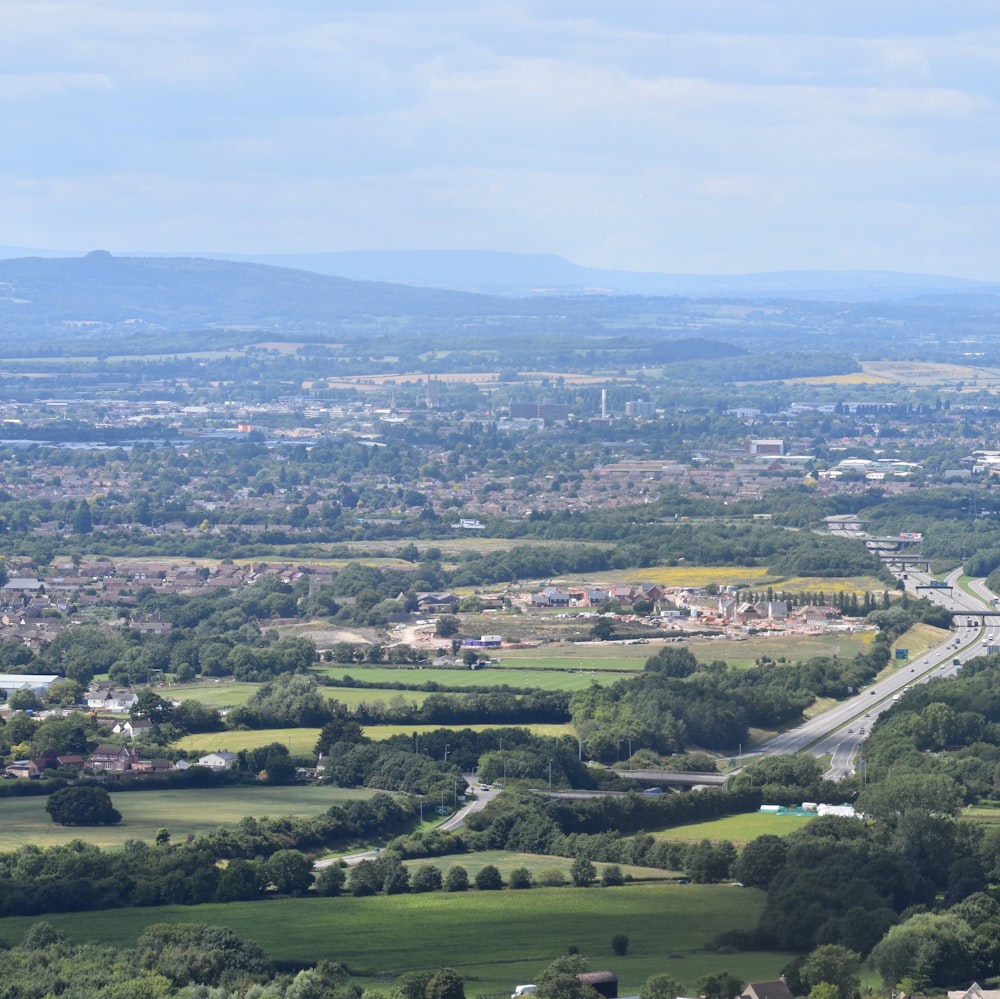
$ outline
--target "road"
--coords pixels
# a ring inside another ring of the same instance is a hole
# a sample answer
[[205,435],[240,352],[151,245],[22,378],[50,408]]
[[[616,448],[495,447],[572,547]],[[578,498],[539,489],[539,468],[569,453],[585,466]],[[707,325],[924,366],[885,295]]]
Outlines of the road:
[[[906,661],[893,673],[820,715],[756,748],[755,754],[774,755],[807,752],[817,757],[831,756],[831,765],[827,777],[837,780],[853,772],[853,760],[871,725],[909,686],[935,678],[954,675],[965,661],[982,654],[992,630],[980,624],[980,619],[963,617],[963,613],[994,613],[993,594],[985,587],[985,580],[975,580],[970,584],[971,594],[957,588],[963,570],[957,569],[946,579],[952,588],[931,589],[929,574],[909,569],[896,573],[909,591],[940,604],[955,614],[953,630],[947,641],[913,661]],[[1000,637],[1000,619],[995,630]]]
[[[474,774],[463,774],[467,786],[475,791],[475,796],[461,808],[436,826],[438,830],[452,832],[462,827],[468,815],[482,810],[500,793],[500,789],[493,787],[483,789],[479,787]],[[315,862],[314,867],[318,869],[343,862],[353,867],[362,861],[376,859],[381,852],[381,848],[373,848],[342,856],[326,858]]]

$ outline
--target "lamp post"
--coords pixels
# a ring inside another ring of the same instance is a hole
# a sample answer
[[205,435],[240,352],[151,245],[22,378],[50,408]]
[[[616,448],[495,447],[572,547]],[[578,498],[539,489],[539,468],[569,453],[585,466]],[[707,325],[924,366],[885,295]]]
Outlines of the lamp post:
[[450,748],[450,744],[446,744],[444,751],[444,762],[447,763]]
[[548,790],[551,791],[552,787],[552,761],[550,758],[548,766]]

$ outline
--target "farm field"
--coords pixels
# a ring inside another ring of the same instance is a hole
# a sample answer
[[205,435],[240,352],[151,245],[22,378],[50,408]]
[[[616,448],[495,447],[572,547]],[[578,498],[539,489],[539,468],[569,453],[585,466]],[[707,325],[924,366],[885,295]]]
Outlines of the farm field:
[[704,638],[693,639],[685,644],[701,662],[707,662],[715,659],[724,660],[731,666],[751,667],[759,657],[766,656],[776,660],[783,658],[790,662],[803,661],[816,656],[837,656],[841,658],[849,658],[869,644],[873,635],[868,632],[837,632],[820,634],[796,634],[752,635],[743,640]]
[[[415,969],[453,966],[467,978],[467,994],[510,991],[515,983],[530,981],[549,962],[575,945],[596,967],[616,972],[621,994],[635,994],[649,976],[667,971],[690,988],[700,976],[724,969],[746,980],[773,980],[793,955],[769,952],[721,955],[706,949],[714,936],[728,929],[752,930],[763,911],[764,894],[755,890],[714,885],[639,885],[608,889],[534,889],[523,891],[444,893],[361,898],[281,899],[252,903],[112,910],[93,913],[46,915],[46,920],[76,941],[96,941],[132,947],[145,927],[154,923],[203,923],[228,926],[240,935],[257,941],[273,959],[311,961],[324,958],[345,963],[363,981]],[[22,917],[0,920],[0,938],[17,942],[36,919]],[[625,933],[631,941],[627,958],[613,957],[609,941],[613,933]]]
[[199,835],[223,826],[235,826],[243,817],[307,816],[321,814],[334,804],[373,797],[375,792],[361,789],[346,789],[317,785],[283,787],[247,786],[123,792],[112,795],[114,805],[123,814],[123,820],[118,826],[66,827],[53,823],[45,810],[46,796],[0,798],[0,852],[12,851],[28,843],[44,848],[82,839],[101,847],[119,847],[130,839],[152,842],[158,829],[167,828],[176,842],[188,835]]
[[575,739],[576,733],[571,723],[546,723],[528,724],[520,726],[502,725],[494,723],[484,724],[475,724],[437,725],[425,723],[412,725],[381,725],[365,726],[364,731],[367,736],[376,741],[384,740],[396,735],[404,735],[411,738],[415,735],[442,729],[479,732],[514,727],[523,728],[538,736],[553,737],[570,736]]
[[174,742],[172,746],[184,752],[202,755],[224,749],[234,753],[257,748],[277,742],[287,747],[292,755],[312,755],[320,733],[320,727],[304,728],[290,727],[288,728],[226,731],[215,733],[200,733],[184,736]]
[[723,817],[715,820],[656,831],[651,834],[657,840],[696,842],[706,839],[714,841],[730,841],[738,845],[744,844],[762,835],[786,836],[811,822],[813,818],[793,816],[785,816],[754,812]]
[[[369,683],[383,684],[402,683],[414,684],[435,683],[445,686],[475,688],[506,685],[519,688],[549,690],[571,690],[584,689],[590,685],[591,679],[610,683],[621,677],[612,673],[568,672],[566,661],[546,666],[506,669],[501,666],[475,670],[434,668],[412,669],[394,669],[389,667],[358,665],[317,667],[316,673],[340,680],[347,676]],[[339,700],[341,688],[331,689],[329,695]],[[393,693],[409,695],[409,691],[397,691]]]
[[[311,754],[320,735],[320,728],[284,728],[278,729],[243,730],[185,736],[175,742],[176,748],[189,753],[205,754],[223,748],[236,752],[258,748],[276,742],[288,746],[292,755]],[[412,737],[417,734],[445,729],[458,731],[469,730],[475,732],[515,726],[492,723],[443,725],[428,723],[408,724],[364,725],[364,735],[375,741],[382,741],[396,735]],[[539,724],[519,725],[537,735],[558,737],[564,735],[575,736],[575,731],[570,723]]]

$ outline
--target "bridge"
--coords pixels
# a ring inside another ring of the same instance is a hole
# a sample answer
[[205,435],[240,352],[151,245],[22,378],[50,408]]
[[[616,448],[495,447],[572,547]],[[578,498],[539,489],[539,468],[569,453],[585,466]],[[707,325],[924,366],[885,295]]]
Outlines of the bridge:
[[917,538],[887,537],[870,537],[865,540],[866,547],[871,551],[883,552],[896,552],[900,551],[907,546],[920,544],[923,539]]

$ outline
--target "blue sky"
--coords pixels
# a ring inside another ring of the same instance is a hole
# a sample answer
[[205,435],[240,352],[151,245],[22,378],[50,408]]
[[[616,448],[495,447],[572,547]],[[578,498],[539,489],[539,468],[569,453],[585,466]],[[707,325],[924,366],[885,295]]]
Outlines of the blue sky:
[[393,249],[485,249],[557,254],[590,267],[711,274],[793,269],[899,270],[1000,280],[1000,6],[994,2],[738,0],[421,0],[5,0],[0,6],[0,115],[5,133],[0,168],[0,244],[37,248],[266,253]]

